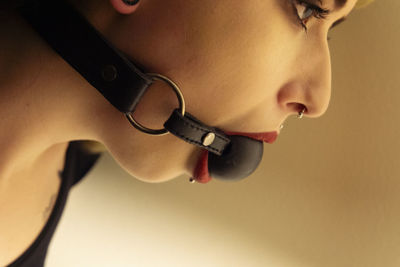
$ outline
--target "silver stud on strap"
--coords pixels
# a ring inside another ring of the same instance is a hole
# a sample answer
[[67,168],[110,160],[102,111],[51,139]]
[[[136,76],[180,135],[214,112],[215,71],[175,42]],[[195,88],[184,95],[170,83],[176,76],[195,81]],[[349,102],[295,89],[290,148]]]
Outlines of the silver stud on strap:
[[105,81],[110,82],[114,81],[117,77],[118,73],[116,67],[112,65],[107,65],[105,66],[104,66],[101,73],[102,77]]
[[208,146],[212,144],[215,139],[215,134],[211,132],[209,133],[205,136],[204,137],[202,143],[204,146]]

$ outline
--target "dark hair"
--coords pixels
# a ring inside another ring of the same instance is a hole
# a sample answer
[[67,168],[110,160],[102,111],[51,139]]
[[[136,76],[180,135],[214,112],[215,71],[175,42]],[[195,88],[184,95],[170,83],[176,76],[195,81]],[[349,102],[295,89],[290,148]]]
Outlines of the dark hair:
[[0,12],[6,12],[10,10],[13,10],[23,5],[30,0],[4,0],[0,2]]

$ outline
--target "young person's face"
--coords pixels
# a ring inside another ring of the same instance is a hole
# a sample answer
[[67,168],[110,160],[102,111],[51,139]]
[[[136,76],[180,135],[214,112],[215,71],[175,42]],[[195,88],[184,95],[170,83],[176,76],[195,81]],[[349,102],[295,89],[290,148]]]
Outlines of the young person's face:
[[[304,106],[306,110],[305,116],[312,118],[320,117],[327,110],[331,93],[331,68],[329,48],[327,39],[330,27],[339,19],[348,15],[355,5],[356,0],[348,0],[344,6],[335,8],[335,0],[322,0],[322,4],[317,0],[253,0],[249,1],[227,0],[205,0],[201,1],[175,0],[142,0],[134,13],[120,17],[114,21],[113,30],[109,32],[112,42],[134,60],[152,71],[169,77],[179,85],[185,98],[187,111],[206,123],[227,131],[254,132],[279,131],[279,126],[291,115],[297,114]],[[126,130],[104,137],[104,142],[121,166],[134,176],[147,181],[164,181],[185,173],[191,176],[201,150],[171,135],[156,137],[140,133],[126,121]],[[148,127],[161,128],[173,108],[177,107],[177,100],[169,87],[159,82],[154,83],[133,116]],[[315,19],[310,8],[305,8],[306,2],[332,11],[325,19]],[[308,29],[306,33],[296,14],[304,18],[303,22]]]

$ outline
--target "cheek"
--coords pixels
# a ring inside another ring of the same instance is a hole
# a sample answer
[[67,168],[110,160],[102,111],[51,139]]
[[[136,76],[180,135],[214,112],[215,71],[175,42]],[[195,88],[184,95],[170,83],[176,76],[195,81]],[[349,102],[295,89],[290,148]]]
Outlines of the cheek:
[[[221,125],[248,112],[257,106],[262,104],[275,95],[283,78],[282,71],[285,67],[282,39],[278,29],[271,27],[265,27],[260,21],[249,14],[243,14],[235,18],[207,17],[202,20],[203,24],[187,25],[186,45],[190,46],[191,54],[187,58],[182,68],[185,72],[179,74],[187,85],[183,88],[188,104],[188,109],[206,122]],[[196,19],[189,21],[196,24]]]
[[[123,51],[137,51],[131,56],[155,72],[168,76],[180,86],[185,98],[187,110],[207,124],[222,127],[226,125],[236,126],[239,121],[254,120],[259,121],[263,113],[274,114],[271,107],[283,82],[290,77],[291,63],[295,57],[293,35],[284,19],[283,13],[261,4],[271,14],[266,21],[265,14],[251,8],[250,0],[245,9],[234,8],[233,3],[240,7],[239,1],[232,1],[230,9],[220,3],[225,1],[206,1],[208,5],[198,5],[199,10],[184,9],[175,17],[157,17],[153,20],[145,20],[132,25],[143,25],[135,30],[134,48],[125,47]],[[110,152],[121,166],[129,173],[139,179],[151,182],[168,180],[193,169],[198,148],[173,136],[153,137],[139,132],[125,121],[127,129],[121,132],[127,135],[108,140]],[[154,82],[135,112],[135,118],[149,128],[161,128],[173,109],[178,106],[176,98],[172,90],[161,82]],[[125,144],[120,140],[132,140],[132,143]],[[276,1],[258,1],[257,3],[272,3]],[[272,112],[264,112],[266,104]],[[123,47],[129,45],[126,41],[119,44]],[[175,12],[160,12],[166,16]]]
[[[270,1],[244,4],[236,1],[202,1],[202,3],[185,2],[180,9],[154,14],[154,19],[141,21],[132,25],[146,24],[141,28],[135,29],[136,35],[141,37],[131,43],[139,46],[133,49],[140,52],[132,56],[153,71],[168,76],[180,86],[184,95],[188,111],[210,125],[221,126],[248,113],[257,106],[270,103],[270,99],[275,97],[283,80],[287,78],[288,60],[291,43],[287,35],[289,29],[283,29],[288,26],[287,18],[274,5],[274,1]],[[153,85],[135,113],[135,117],[149,127],[160,128],[171,112],[177,105],[176,97],[168,86]],[[165,8],[173,8],[167,4]],[[266,18],[266,10],[270,15]],[[156,88],[162,88],[157,92]]]

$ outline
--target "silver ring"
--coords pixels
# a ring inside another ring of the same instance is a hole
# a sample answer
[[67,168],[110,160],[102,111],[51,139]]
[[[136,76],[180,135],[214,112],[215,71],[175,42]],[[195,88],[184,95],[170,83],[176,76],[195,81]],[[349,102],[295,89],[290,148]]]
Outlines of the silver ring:
[[[182,115],[183,117],[185,113],[185,103],[183,95],[179,88],[177,84],[175,84],[172,80],[167,77],[160,74],[154,73],[147,73],[145,74],[149,75],[152,80],[158,80],[166,82],[174,91],[178,99],[179,103],[179,108]],[[129,113],[125,114],[130,123],[138,130],[151,135],[164,135],[168,133],[168,130],[164,128],[160,129],[154,129],[148,128],[139,123],[134,119],[132,115],[134,113]]]
[[306,109],[307,108],[303,108],[303,110],[299,112],[298,116],[297,116],[300,120],[302,118]]

